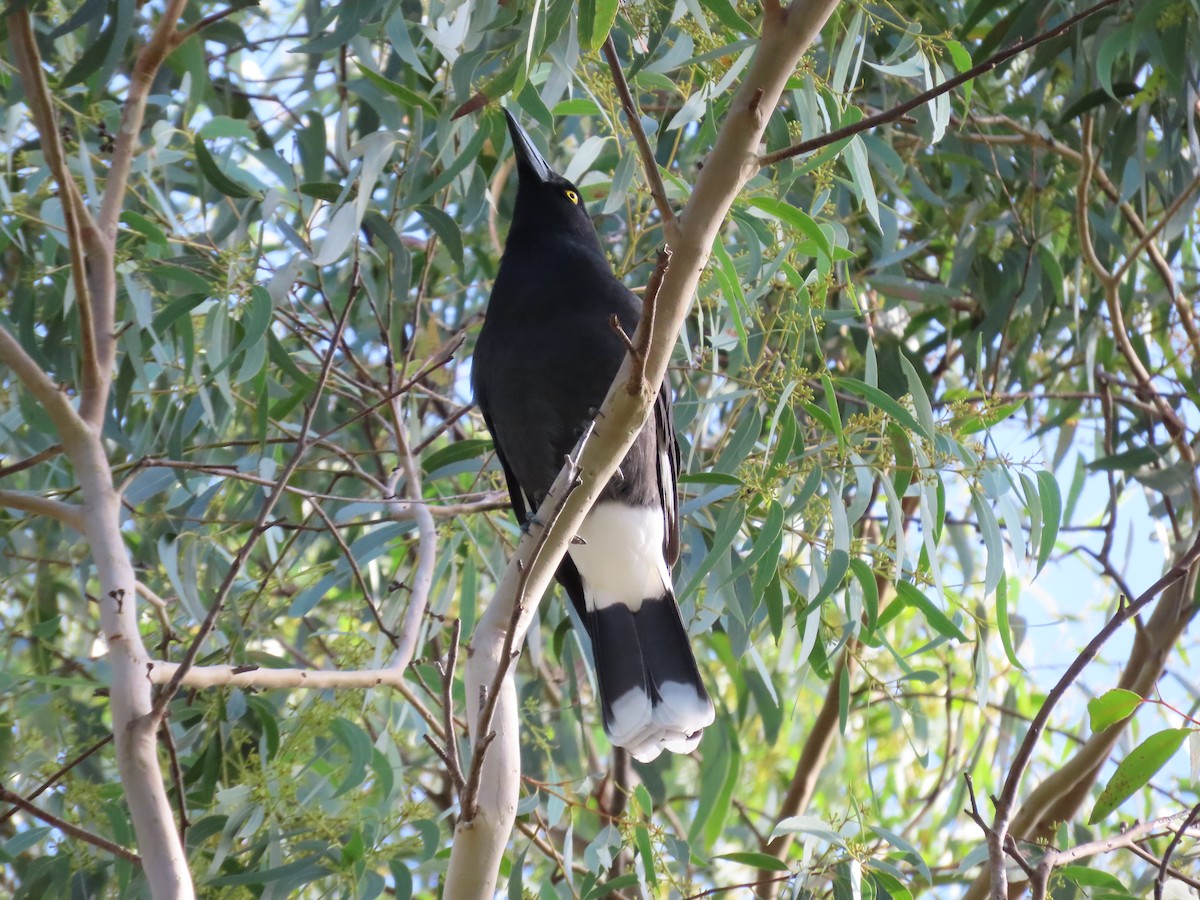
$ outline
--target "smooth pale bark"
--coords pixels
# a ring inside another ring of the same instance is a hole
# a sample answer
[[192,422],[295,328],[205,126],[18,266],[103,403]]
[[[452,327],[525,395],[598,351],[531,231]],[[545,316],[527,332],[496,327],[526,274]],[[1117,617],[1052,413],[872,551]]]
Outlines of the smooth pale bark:
[[136,577],[120,529],[121,506],[99,435],[89,434],[83,439],[62,441],[76,469],[83,499],[83,522],[100,589],[101,626],[108,645],[112,680],[110,698],[118,769],[137,837],[143,867],[154,898],[190,900],[195,894],[162,776],[157,751],[158,718],[152,715],[152,685],[147,673],[150,660],[137,628]]
[[74,181],[61,145],[59,126],[36,42],[32,18],[27,9],[14,7],[7,19],[13,59],[63,207],[82,335],[78,410],[8,332],[0,328],[0,362],[6,363],[49,413],[79,480],[81,502],[76,513],[95,565],[102,630],[108,645],[112,675],[110,702],[117,763],[145,874],[154,900],[190,900],[195,892],[162,777],[156,739],[160,719],[152,713],[152,685],[147,676],[149,659],[138,630],[136,580],[121,530],[121,506],[102,438],[103,420],[115,368],[116,334],[115,309],[116,294],[115,249],[117,226],[153,80],[168,53],[176,46],[176,26],[187,0],[169,0],[146,45],[138,54],[130,79],[98,221],[92,215]]
[[[481,689],[490,686],[502,661],[509,629],[513,625],[511,647],[520,648],[536,606],[577,528],[645,422],[714,243],[732,203],[747,180],[758,170],[757,153],[765,126],[799,60],[837,5],[837,0],[798,1],[785,10],[766,5],[763,33],[751,67],[732,102],[688,204],[666,235],[672,255],[656,300],[653,323],[642,320],[634,346],[647,326],[652,328],[641,378],[635,362],[627,357],[597,417],[595,431],[578,453],[578,486],[569,491],[565,472],[559,478],[537,517],[550,525],[543,531],[536,529],[523,539],[473,637],[465,670],[469,725],[474,746],[479,748]],[[460,900],[492,897],[501,860],[514,823],[519,783],[519,721],[512,665],[501,685],[490,727],[497,735],[485,753],[475,815],[461,818],[456,830],[443,895]]]

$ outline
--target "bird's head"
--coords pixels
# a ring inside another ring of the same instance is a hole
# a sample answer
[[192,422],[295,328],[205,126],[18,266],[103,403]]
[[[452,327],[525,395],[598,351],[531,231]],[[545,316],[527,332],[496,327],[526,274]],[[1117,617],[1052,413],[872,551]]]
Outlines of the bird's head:
[[518,191],[509,235],[562,234],[576,237],[599,251],[599,241],[578,187],[551,169],[526,132],[508,109],[504,110],[514,147],[518,174]]

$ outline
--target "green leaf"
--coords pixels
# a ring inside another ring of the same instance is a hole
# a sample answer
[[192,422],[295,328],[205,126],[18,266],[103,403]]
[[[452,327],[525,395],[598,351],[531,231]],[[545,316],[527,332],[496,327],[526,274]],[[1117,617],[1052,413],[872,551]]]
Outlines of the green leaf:
[[1090,720],[1090,726],[1093,732],[1103,731],[1112,725],[1129,717],[1143,701],[1138,694],[1125,689],[1115,688],[1098,697],[1091,699],[1087,704]]
[[347,749],[349,753],[349,762],[343,769],[342,779],[333,796],[338,796],[361,784],[365,780],[367,766],[371,758],[371,742],[369,737],[362,729],[345,719],[334,719],[330,726],[331,731]]
[[1058,483],[1051,473],[1043,470],[1038,472],[1037,479],[1040,495],[1042,518],[1042,531],[1036,572],[1040,572],[1048,560],[1056,542],[1062,510],[1062,501]]
[[585,895],[585,900],[600,900],[600,898],[611,897],[616,893],[626,888],[636,887],[639,879],[635,873],[626,873],[614,879],[598,884]]
[[986,560],[984,593],[989,596],[996,588],[1004,574],[1004,543],[997,519],[989,501],[980,493],[972,491],[971,500],[979,528],[983,537],[986,551]]
[[1115,99],[1112,70],[1115,62],[1136,40],[1135,22],[1127,22],[1110,31],[1100,44],[1094,63],[1097,78],[1106,92]]
[[1104,819],[1122,803],[1147,783],[1177,751],[1191,733],[1192,729],[1176,728],[1161,731],[1148,737],[1131,752],[1119,765],[1098,799],[1088,820],[1089,825]]
[[767,840],[773,840],[778,836],[788,834],[805,834],[813,836],[842,849],[848,849],[844,838],[822,819],[809,815],[800,815],[785,818],[776,825]]
[[737,781],[740,768],[740,750],[732,743],[730,723],[722,717],[705,732],[706,751],[705,764],[700,771],[699,795],[695,815],[690,824],[687,837],[688,842],[694,846],[699,844],[702,837],[707,845],[722,833],[729,810],[733,788]]
[[713,270],[725,298],[732,317],[732,322],[741,346],[746,349],[748,337],[743,311],[746,307],[746,300],[734,262],[725,248],[722,241],[718,239],[713,247],[713,256],[717,263]]
[[422,469],[427,475],[445,466],[466,460],[481,457],[492,448],[493,444],[491,440],[485,439],[463,439],[425,455],[421,461]]
[[678,595],[680,601],[691,596],[708,575],[717,559],[725,554],[740,530],[745,514],[745,507],[740,501],[732,500],[725,507],[718,520],[710,548],[688,584]]
[[652,885],[657,885],[657,878],[655,870],[653,851],[648,829],[646,825],[639,823],[635,828],[635,839],[642,864],[642,869],[647,882]]
[[463,270],[464,250],[461,232],[457,224],[452,217],[439,208],[429,205],[419,205],[414,210],[419,214],[443,243],[459,270]]
[[904,838],[899,834],[877,825],[872,825],[871,831],[886,840],[889,844],[908,856],[917,868],[917,872],[928,885],[933,886],[932,874],[925,859],[917,847]]
[[737,12],[736,5],[728,0],[701,0],[703,6],[713,13],[721,24],[743,34],[757,35],[757,29]]
[[766,557],[772,565],[771,571],[773,572],[782,538],[782,530],[784,519],[783,506],[773,499],[768,501],[767,510],[762,525],[754,536],[751,552],[737,565],[722,584],[727,584],[748,571]]
[[698,473],[683,473],[678,479],[678,484],[704,484],[742,487],[743,480],[733,475],[719,472],[700,472]]
[[1119,891],[1127,893],[1128,889],[1119,879],[1108,873],[1085,866],[1068,865],[1054,870],[1061,877],[1081,887],[1092,887]]
[[436,117],[438,113],[437,107],[424,95],[405,86],[390,80],[375,72],[360,66],[359,71],[370,82],[399,101],[407,110],[417,106],[423,109],[430,115]]
[[1019,585],[1018,580],[1002,578],[997,587],[997,628],[999,632],[1006,657],[1013,666],[1021,671],[1026,671],[1020,662],[1014,647],[1009,614],[1009,584]]
[[864,560],[857,558],[852,558],[849,563],[851,571],[860,585],[863,594],[864,608],[866,620],[863,627],[863,639],[869,641],[878,621],[878,607],[879,601],[878,586],[874,573]]
[[790,871],[789,866],[776,857],[761,852],[743,851],[738,851],[715,856],[712,858],[726,860],[746,866],[767,871],[786,872]]
[[928,623],[939,633],[945,636],[954,638],[964,643],[970,642],[967,636],[954,624],[952,620],[914,585],[908,582],[900,581],[895,583],[895,588],[898,598],[906,605],[919,610],[923,613]]
[[972,58],[970,54],[958,40],[950,40],[946,42],[946,47],[950,54],[953,63],[956,69],[960,74],[969,70],[973,64]]
[[585,98],[573,98],[560,101],[551,109],[554,117],[577,116],[595,116],[600,115],[600,109],[593,99]]
[[234,199],[245,199],[259,196],[228,176],[220,169],[217,163],[208,150],[202,138],[198,134],[193,141],[194,150],[198,167],[205,180],[221,193]]
[[967,417],[962,425],[956,429],[959,435],[969,435],[986,430],[1007,419],[1024,406],[1026,401],[1022,399],[982,411],[975,415]]
[[907,384],[913,403],[917,418],[921,425],[921,432],[931,438],[935,431],[931,405],[922,380],[919,374],[907,355],[900,353],[899,361],[906,377]]
[[767,608],[768,618],[772,634],[778,643],[782,633],[785,602],[783,588],[778,570],[777,570],[767,586],[763,594],[764,602]]
[[344,189],[342,184],[327,182],[305,182],[300,184],[298,189],[301,194],[323,200],[330,203],[335,203],[341,200]]
[[749,200],[750,205],[767,213],[777,219],[791,226],[817,244],[818,250],[832,263],[832,249],[828,237],[808,214],[783,200],[770,197],[754,197]]
[[834,383],[843,390],[861,397],[882,410],[891,418],[910,431],[923,436],[929,440],[933,440],[933,433],[915,418],[911,412],[902,406],[889,395],[880,389],[853,378],[839,377],[834,379]]
[[589,33],[585,35],[581,33],[581,38],[585,39],[585,50],[594,51],[598,49],[604,44],[615,21],[619,6],[618,0],[594,0],[594,12]]
[[865,207],[870,218],[877,228],[882,232],[879,204],[870,171],[866,146],[861,135],[851,138],[846,147],[847,151],[843,158],[849,170],[853,189]]
[[389,867],[395,886],[395,897],[399,900],[411,900],[413,893],[413,878],[407,863],[399,858],[389,862]]
[[826,372],[821,372],[821,378],[830,422],[833,427],[833,432],[840,446],[844,446],[845,440],[842,425],[840,409],[838,404],[835,390],[832,381]]

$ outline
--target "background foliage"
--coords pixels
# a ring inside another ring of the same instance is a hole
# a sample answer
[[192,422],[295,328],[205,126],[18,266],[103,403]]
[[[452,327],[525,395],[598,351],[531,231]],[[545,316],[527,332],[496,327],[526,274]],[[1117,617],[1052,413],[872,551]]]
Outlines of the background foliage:
[[[521,661],[523,800],[505,871],[510,896],[690,895],[712,887],[783,876],[803,896],[958,896],[987,857],[962,776],[972,775],[984,817],[1048,688],[1112,613],[1173,565],[1196,539],[1197,69],[1200,7],[1188,0],[1112,4],[1073,29],[893,123],[762,169],[735,204],[679,347],[672,376],[684,462],[684,552],[675,580],[719,713],[696,755],[636,766],[612,756],[597,719],[584,648],[555,596]],[[456,617],[465,643],[518,535],[466,376],[514,192],[499,98],[519,109],[557,167],[580,184],[616,270],[629,286],[645,283],[664,238],[600,46],[610,28],[672,200],[684,201],[756,39],[758,8],[726,2],[509,4],[359,0],[341,5],[188,6],[184,22],[205,26],[176,49],[156,79],[118,237],[118,370],[105,427],[114,475],[124,487],[125,539],[143,585],[143,637],[161,658],[178,660],[286,461],[309,403],[315,436],[198,662],[346,670],[386,666],[404,623],[419,558],[414,491],[437,520],[436,567],[418,655],[404,691],[191,689],[173,700],[163,755],[200,892],[223,897],[434,895],[452,833],[455,797],[440,760],[421,739],[442,729],[442,660]],[[68,526],[17,508],[0,513],[2,785],[56,817],[127,847],[134,843],[110,751],[106,664],[88,548]],[[1160,695],[1146,691],[1115,745],[1025,837],[1066,848],[1197,802],[1195,610],[1190,594],[1165,624],[1126,628],[1052,717],[1019,796],[1068,763],[1092,732],[1082,704],[1127,673],[1167,665]],[[1083,9],[1069,4],[980,1],[842,4],[795,76],[767,131],[767,154],[887,109]],[[60,205],[11,67],[2,66],[0,321],[67,391],[79,380],[80,341]],[[117,1],[38,10],[35,20],[72,171],[87,198],[103,183],[132,59],[157,5]],[[137,896],[138,867],[7,804],[0,808],[0,886],[18,896]],[[78,481],[44,412],[7,372],[0,373],[0,488],[71,501]],[[1171,835],[1162,831],[1142,848],[1087,859],[1057,877],[1058,895],[1147,895]],[[1158,773],[1144,766],[1123,806],[1090,822],[1095,798],[1136,744],[1168,727],[1192,743]],[[1174,865],[1196,875],[1194,838],[1176,847]],[[336,360],[327,390],[313,397],[323,358]]]

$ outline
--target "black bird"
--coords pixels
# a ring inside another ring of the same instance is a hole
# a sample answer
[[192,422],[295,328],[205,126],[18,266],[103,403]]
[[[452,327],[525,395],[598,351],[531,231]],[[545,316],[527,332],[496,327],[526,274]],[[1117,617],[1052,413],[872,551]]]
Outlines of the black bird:
[[[625,345],[610,323],[614,313],[627,334],[634,333],[642,303],[614,276],[577,187],[552,170],[514,117],[505,110],[516,156],[518,187],[511,226],[473,358],[473,389],[503,468],[514,513],[524,523],[542,501],[587,421],[601,404],[626,354]],[[688,753],[698,745],[702,729],[713,722],[714,710],[698,670],[672,589],[671,569],[679,554],[677,479],[680,457],[673,429],[668,386],[662,386],[653,414],[585,520],[556,574],[590,634],[606,732],[612,742],[645,763],[666,750]]]

